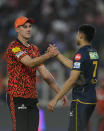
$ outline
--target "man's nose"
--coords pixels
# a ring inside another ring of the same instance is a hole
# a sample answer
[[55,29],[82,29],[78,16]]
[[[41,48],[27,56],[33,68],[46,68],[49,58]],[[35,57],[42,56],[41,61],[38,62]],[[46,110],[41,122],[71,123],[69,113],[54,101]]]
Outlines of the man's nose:
[[31,28],[27,28],[27,31],[31,31]]

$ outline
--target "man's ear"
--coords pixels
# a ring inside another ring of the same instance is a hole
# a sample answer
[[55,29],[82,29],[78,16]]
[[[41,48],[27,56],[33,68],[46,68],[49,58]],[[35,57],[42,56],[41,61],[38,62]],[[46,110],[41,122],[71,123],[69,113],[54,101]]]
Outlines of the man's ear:
[[79,39],[85,39],[85,37],[84,33],[80,33],[79,37],[81,38]]

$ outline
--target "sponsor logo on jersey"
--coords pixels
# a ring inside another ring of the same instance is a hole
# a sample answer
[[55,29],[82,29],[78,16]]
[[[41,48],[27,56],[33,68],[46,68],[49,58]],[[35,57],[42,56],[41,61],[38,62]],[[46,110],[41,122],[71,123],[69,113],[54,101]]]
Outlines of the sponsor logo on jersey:
[[73,111],[70,111],[70,115],[72,118],[73,114]]
[[98,53],[96,52],[89,52],[90,59],[99,59]]
[[25,50],[22,51],[27,54],[27,51]]
[[17,110],[23,109],[27,109],[27,107],[23,104],[17,108],[19,109]]
[[16,47],[12,49],[12,52],[15,53],[20,52],[22,50],[18,47]]
[[81,54],[76,54],[75,56],[75,60],[80,60],[82,58]]
[[26,52],[23,51],[18,52],[20,53],[16,53],[16,55],[18,58]]
[[80,67],[80,62],[75,62],[74,65],[73,69],[74,68],[75,68],[79,69]]

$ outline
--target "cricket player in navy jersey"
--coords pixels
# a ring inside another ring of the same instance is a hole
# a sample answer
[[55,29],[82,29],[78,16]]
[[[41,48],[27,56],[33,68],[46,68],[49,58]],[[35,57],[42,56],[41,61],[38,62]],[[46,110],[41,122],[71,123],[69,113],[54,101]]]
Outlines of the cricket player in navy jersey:
[[[84,24],[86,25],[81,25],[78,29],[77,36],[76,34],[77,43],[80,47],[80,48],[75,55],[72,61],[65,57],[59,52],[58,56],[57,54],[57,59],[61,61],[65,66],[71,69],[72,69],[69,79],[65,82],[61,90],[54,98],[54,99],[49,102],[48,106],[48,110],[50,111],[54,111],[54,108],[59,100],[67,93],[72,89],[72,99],[70,111],[70,118],[68,131],[85,131],[86,128],[87,130],[88,122],[95,108],[96,104],[96,89],[95,89],[97,81],[98,67],[99,57],[97,52],[92,46],[92,41],[94,37],[95,33],[95,28],[91,25]],[[51,51],[51,49],[55,47],[54,45],[50,45],[50,46],[47,51]]]

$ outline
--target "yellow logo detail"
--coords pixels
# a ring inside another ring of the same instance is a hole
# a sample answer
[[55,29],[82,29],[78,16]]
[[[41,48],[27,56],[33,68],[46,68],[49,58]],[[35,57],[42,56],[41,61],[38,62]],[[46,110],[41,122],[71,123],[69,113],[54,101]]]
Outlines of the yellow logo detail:
[[16,53],[22,50],[18,47],[16,47],[11,50],[15,53]]

